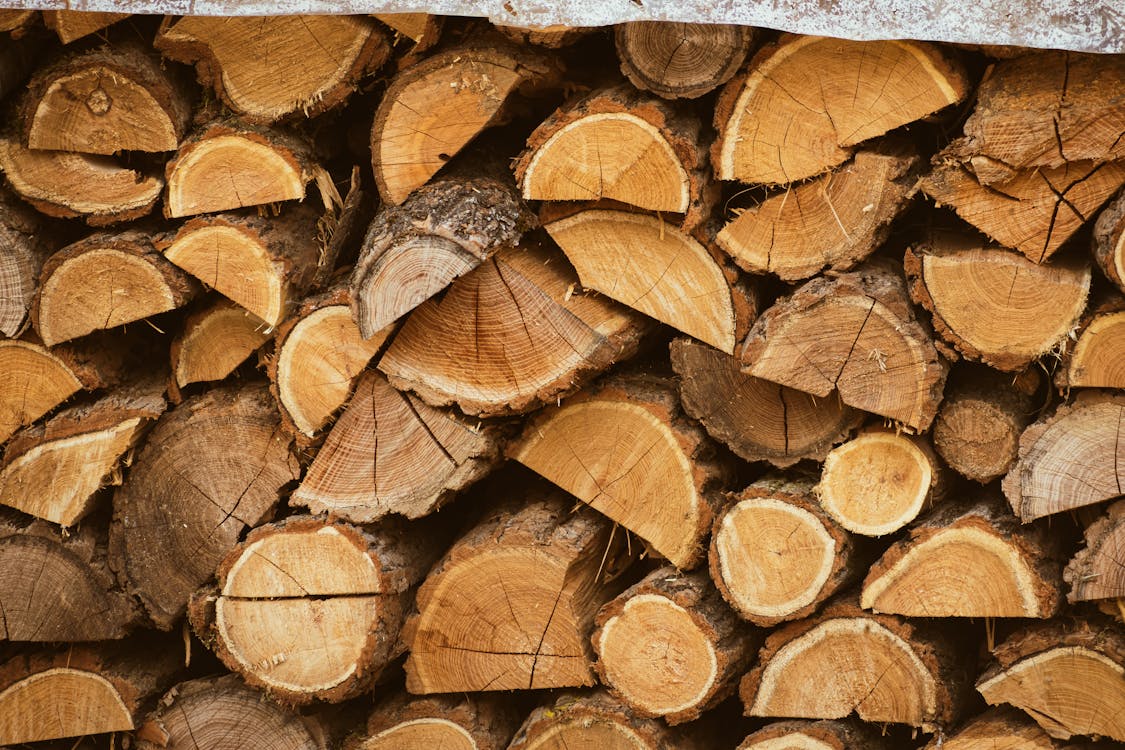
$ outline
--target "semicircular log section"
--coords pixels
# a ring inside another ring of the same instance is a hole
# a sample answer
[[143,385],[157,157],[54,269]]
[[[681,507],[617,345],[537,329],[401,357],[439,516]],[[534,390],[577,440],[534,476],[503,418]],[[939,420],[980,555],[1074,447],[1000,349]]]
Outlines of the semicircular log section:
[[1065,369],[1057,377],[1062,385],[1070,387],[1125,388],[1125,310],[1118,303],[1114,309],[1095,312],[1078,330],[1077,340],[1064,360]]
[[0,341],[0,371],[6,375],[0,382],[0,443],[5,442],[18,429],[30,424],[73,395],[83,389],[83,384],[68,365],[45,347],[30,342],[9,339]]
[[0,742],[11,745],[55,739],[131,730],[135,727],[132,714],[114,685],[96,672],[75,668],[58,667],[33,674],[8,686],[0,692]]

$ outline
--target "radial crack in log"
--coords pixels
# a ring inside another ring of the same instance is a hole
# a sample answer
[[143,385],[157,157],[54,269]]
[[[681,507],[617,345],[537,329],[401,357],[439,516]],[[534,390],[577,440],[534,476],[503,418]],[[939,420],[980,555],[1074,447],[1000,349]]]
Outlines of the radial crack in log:
[[1106,599],[1125,599],[1125,501],[1120,501],[1108,507],[1105,514],[1089,525],[1084,532],[1085,546],[1077,552],[1066,568],[1063,575],[1070,587],[1067,597],[1070,602]]
[[684,98],[697,98],[725,83],[740,69],[754,41],[755,30],[750,26],[650,21],[618,24],[615,29],[615,45],[622,73],[638,88],[649,91],[667,99]]
[[347,743],[344,750],[432,750],[437,747],[446,750],[505,750],[519,725],[522,715],[507,696],[462,694],[458,696],[436,695],[415,698],[401,694],[380,703],[371,714],[364,732]]
[[171,344],[170,355],[173,380],[177,389],[194,383],[223,380],[253,353],[272,338],[268,324],[245,309],[227,300],[217,299],[198,309],[186,318],[181,331]]

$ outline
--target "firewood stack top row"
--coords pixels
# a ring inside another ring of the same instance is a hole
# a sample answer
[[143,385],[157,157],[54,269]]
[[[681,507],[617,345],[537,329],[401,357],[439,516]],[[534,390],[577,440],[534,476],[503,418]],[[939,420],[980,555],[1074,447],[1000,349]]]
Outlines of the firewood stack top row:
[[532,750],[1109,748],[1125,742],[1125,500],[1125,331],[1125,57],[912,41],[857,42],[748,28],[643,22],[608,28],[519,28],[423,14],[222,18],[2,10],[0,91],[6,111],[0,153],[0,747],[220,750],[227,748]]

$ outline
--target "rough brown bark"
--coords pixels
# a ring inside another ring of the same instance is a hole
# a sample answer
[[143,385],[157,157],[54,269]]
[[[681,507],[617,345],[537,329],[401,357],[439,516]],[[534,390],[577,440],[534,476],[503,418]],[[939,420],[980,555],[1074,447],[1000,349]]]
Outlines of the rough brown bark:
[[1092,249],[1095,260],[1107,278],[1125,293],[1125,192],[1114,200],[1101,211],[1094,226]]

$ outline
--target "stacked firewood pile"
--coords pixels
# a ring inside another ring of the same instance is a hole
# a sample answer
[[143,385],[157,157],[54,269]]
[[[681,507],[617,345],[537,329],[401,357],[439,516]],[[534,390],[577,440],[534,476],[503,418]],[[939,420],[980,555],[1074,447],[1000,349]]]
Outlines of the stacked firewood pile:
[[0,147],[0,633],[0,746],[175,748],[751,749],[1112,747],[1125,739],[1125,500],[1125,385],[1125,57],[903,41],[862,43],[744,28],[645,23],[606,29],[521,29],[432,16],[220,18],[3,11],[0,80],[7,115]]

